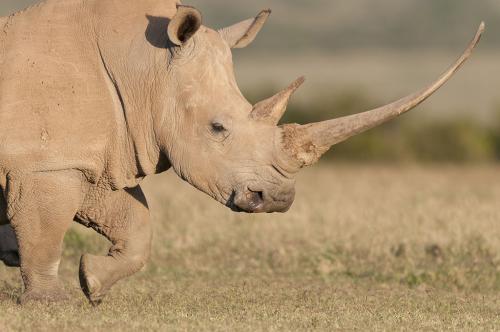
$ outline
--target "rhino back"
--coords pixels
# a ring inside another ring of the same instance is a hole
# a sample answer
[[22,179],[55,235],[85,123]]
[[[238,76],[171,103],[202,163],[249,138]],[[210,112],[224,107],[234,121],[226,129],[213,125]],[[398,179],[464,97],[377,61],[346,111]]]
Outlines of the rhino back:
[[100,168],[110,137],[116,131],[113,110],[113,101],[102,71],[93,37],[90,21],[83,8],[81,0],[50,0],[8,18],[3,18],[2,59],[0,63],[0,165],[4,168],[12,167],[43,170],[48,169],[62,169],[70,167],[91,168]]

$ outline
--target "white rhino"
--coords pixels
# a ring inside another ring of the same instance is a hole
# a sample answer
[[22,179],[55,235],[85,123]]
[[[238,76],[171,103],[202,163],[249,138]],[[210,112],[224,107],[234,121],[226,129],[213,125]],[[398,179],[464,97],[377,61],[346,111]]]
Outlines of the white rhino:
[[22,12],[0,19],[0,160],[0,185],[4,199],[0,201],[0,224],[4,225],[0,235],[2,258],[12,265],[17,263],[17,245],[25,290],[19,301],[65,299],[66,295],[57,277],[64,235],[73,220],[92,228],[110,240],[112,245],[107,256],[82,255],[80,267],[80,278],[83,291],[93,304],[99,303],[114,283],[142,269],[150,254],[151,230],[147,203],[139,184],[144,177],[172,169],[184,180],[233,210],[243,212],[283,212],[288,210],[294,200],[294,175],[302,168],[313,164],[333,145],[387,121],[417,106],[443,85],[471,54],[484,29],[483,25],[463,55],[443,76],[422,91],[372,111],[329,121],[304,125],[290,124],[277,126],[290,98],[304,80],[299,80],[270,99],[251,105],[240,92],[234,77],[231,48],[243,48],[252,42],[270,14],[267,9],[256,17],[218,31],[203,26],[200,12],[173,0],[46,0]]

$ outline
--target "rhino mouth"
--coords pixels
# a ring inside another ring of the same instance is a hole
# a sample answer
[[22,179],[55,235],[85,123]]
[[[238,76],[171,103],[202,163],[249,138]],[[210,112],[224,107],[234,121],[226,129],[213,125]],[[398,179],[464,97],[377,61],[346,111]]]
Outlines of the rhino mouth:
[[234,212],[241,213],[245,212],[235,204],[235,201],[236,191],[233,190],[233,191],[230,196],[225,205]]
[[234,190],[226,204],[232,211],[243,213],[276,213],[274,212],[282,213],[287,212],[293,204],[295,193],[295,189],[286,188],[286,190],[282,191],[277,195],[271,190],[258,190],[247,188],[245,190],[239,191]]

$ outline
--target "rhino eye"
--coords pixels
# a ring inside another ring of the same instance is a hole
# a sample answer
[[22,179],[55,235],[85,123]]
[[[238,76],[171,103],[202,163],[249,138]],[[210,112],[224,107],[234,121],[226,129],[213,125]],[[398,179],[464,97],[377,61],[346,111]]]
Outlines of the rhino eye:
[[211,123],[210,127],[210,131],[212,135],[212,136],[216,141],[221,142],[225,141],[230,135],[229,131],[226,126],[224,126],[221,122],[217,121],[215,121]]
[[222,133],[226,131],[226,129],[223,124],[217,122],[213,122],[215,123],[212,123],[212,131],[216,133]]

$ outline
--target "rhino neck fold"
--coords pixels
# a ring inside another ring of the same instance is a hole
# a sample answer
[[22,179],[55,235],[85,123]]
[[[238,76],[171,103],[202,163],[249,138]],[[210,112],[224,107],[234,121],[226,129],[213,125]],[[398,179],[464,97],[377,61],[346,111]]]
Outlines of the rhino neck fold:
[[136,87],[132,84],[133,80],[128,80],[115,74],[106,61],[101,48],[98,48],[102,71],[112,96],[115,120],[117,128],[116,134],[112,139],[112,147],[109,152],[107,172],[111,180],[111,186],[118,188],[136,186],[138,181],[148,175],[156,174],[167,170],[170,166],[167,159],[162,154],[156,142],[151,111],[151,103],[145,95],[145,87]]
[[[107,153],[106,170],[113,186],[121,187],[134,185],[144,176],[161,172],[171,168],[168,160],[161,152],[154,129],[154,118],[153,113],[159,102],[155,83],[158,73],[158,57],[165,66],[165,49],[154,47],[148,39],[152,25],[147,16],[171,17],[175,14],[177,1],[173,0],[162,0],[128,1],[125,7],[121,1],[107,1],[91,0],[86,4],[91,13],[92,26],[91,31],[95,35],[97,58],[100,63],[101,74],[107,84],[107,88],[111,97],[109,101],[113,114],[113,124],[115,128],[110,139],[111,143]],[[166,26],[162,31],[166,32]]]

